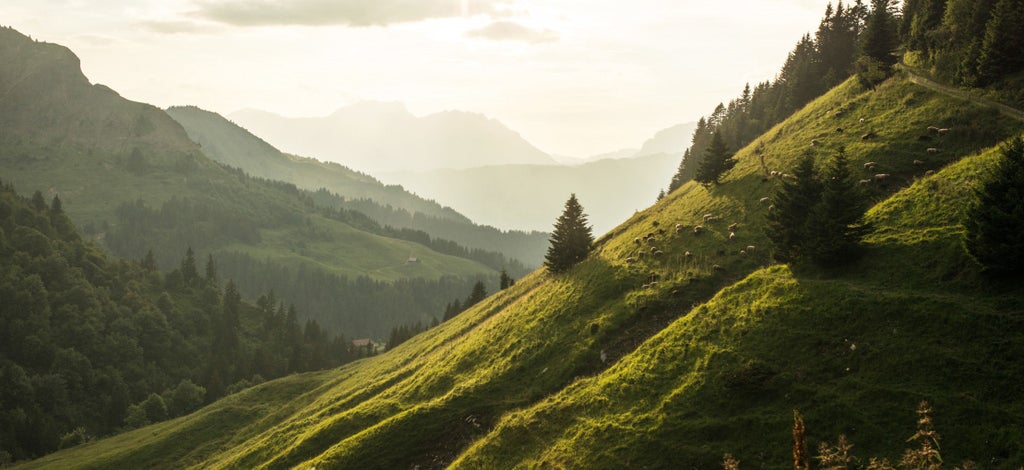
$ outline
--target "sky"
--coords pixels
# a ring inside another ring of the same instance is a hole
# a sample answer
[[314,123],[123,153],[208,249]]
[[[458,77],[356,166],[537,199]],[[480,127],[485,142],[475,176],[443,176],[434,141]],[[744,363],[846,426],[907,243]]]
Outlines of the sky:
[[326,116],[341,107],[361,101],[399,101],[418,116],[454,109],[475,112],[500,120],[546,153],[580,158],[639,145],[658,130],[708,114],[717,103],[737,97],[744,84],[772,80],[800,36],[816,29],[828,0],[242,0],[2,0],[0,22],[38,40],[66,45],[80,57],[83,70],[92,82],[107,85],[127,98],[160,106],[193,105],[225,115],[250,107],[292,117]]

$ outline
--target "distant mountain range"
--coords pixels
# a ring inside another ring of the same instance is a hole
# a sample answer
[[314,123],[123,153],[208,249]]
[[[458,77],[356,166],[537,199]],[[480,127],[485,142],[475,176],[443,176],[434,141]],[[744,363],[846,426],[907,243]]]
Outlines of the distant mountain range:
[[570,193],[576,193],[587,212],[596,232],[602,233],[633,213],[653,203],[662,185],[677,169],[684,151],[689,145],[696,123],[685,123],[661,130],[644,142],[640,150],[626,149],[582,159],[560,158],[561,165],[500,165],[458,170],[404,171],[381,173],[382,178],[453,207],[477,222],[502,228],[515,228],[529,230],[550,230]]
[[[263,111],[247,110],[229,114],[231,120],[281,149],[369,171],[384,180],[454,209],[478,223],[506,230],[548,231],[570,192],[579,195],[598,233],[609,228],[633,212],[652,204],[663,182],[671,178],[689,144],[696,123],[680,124],[661,130],[636,149],[623,149],[585,158],[553,157],[544,153],[498,121],[474,113],[451,111],[416,118],[399,103],[363,102],[343,108],[324,118],[287,118]],[[285,175],[295,171],[274,167],[274,176],[309,188]],[[193,134],[210,132],[208,126],[187,126]],[[256,162],[236,163],[251,173]],[[218,153],[211,142],[203,147],[214,155]],[[183,114],[175,107],[168,111],[175,117]],[[528,263],[534,258],[519,256]],[[449,238],[464,243],[450,234]]]
[[396,171],[401,170],[461,169],[499,164],[556,164],[555,160],[498,121],[479,114],[457,111],[447,111],[422,117],[413,116],[401,103],[362,102],[340,109],[327,117],[286,118],[268,112],[253,110],[237,111],[227,117],[286,152],[334,161],[364,172]]
[[398,185],[385,185],[371,176],[354,171],[340,164],[285,154],[263,140],[218,114],[192,106],[170,107],[166,112],[184,127],[190,138],[201,145],[204,153],[214,160],[240,169],[254,176],[285,181],[310,191],[317,191],[317,203],[337,208],[362,212],[381,224],[397,228],[423,231],[433,237],[454,241],[468,248],[500,252],[509,258],[523,262],[531,269],[540,265],[548,243],[548,234],[540,232],[503,231],[490,227],[477,225],[463,215],[450,208],[410,193]]

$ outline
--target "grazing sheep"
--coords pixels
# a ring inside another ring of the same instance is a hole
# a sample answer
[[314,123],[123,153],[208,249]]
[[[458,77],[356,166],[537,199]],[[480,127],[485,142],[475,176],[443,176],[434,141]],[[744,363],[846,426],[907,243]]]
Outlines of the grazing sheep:
[[935,174],[935,170],[928,170],[925,172],[925,176],[930,176]]
[[794,182],[798,178],[794,175],[786,173],[783,173],[781,176],[783,179],[794,180]]
[[734,232],[730,232],[728,236],[729,241],[734,241],[736,237],[736,235]]
[[818,146],[820,145],[820,141],[816,139],[812,139],[811,144],[812,147]]
[[872,180],[870,179],[862,179],[858,181],[858,184],[863,185],[867,185],[871,184]]
[[742,256],[746,256],[747,254],[747,253],[744,249],[740,249],[739,252],[740,255]]
[[626,263],[632,263],[636,261],[636,258],[632,257],[627,257],[625,260]]
[[876,162],[872,161],[870,162],[868,162],[863,165],[864,169],[871,169],[869,168],[874,167],[878,164]]
[[723,267],[717,264],[715,264],[712,266],[712,270],[715,271],[720,271],[724,269]]
[[692,258],[693,254],[689,251],[686,251],[684,254],[685,257],[688,258]]
[[700,225],[698,225],[693,228],[694,235],[699,235],[704,232],[704,227]]
[[706,223],[713,221],[717,219],[717,217],[712,214],[708,213],[710,214],[705,214],[703,217],[703,222]]
[[770,170],[770,176],[775,177],[777,177],[782,173],[776,170],[772,170],[771,172]]
[[865,118],[860,118],[859,121],[859,123],[864,123],[866,122]]
[[863,140],[868,140],[877,137],[877,134],[873,131],[869,131],[861,136],[862,141]]
[[759,204],[763,204],[769,202],[771,198],[767,197],[763,197],[759,199]]
[[843,111],[842,110],[838,110],[832,115],[836,118],[837,118],[841,117],[843,115]]
[[936,154],[940,153],[940,150],[937,148],[927,148],[927,153],[932,154]]
[[948,128],[939,128],[937,132],[940,136],[948,134],[950,131],[950,129]]
[[656,250],[653,254],[657,257],[664,255],[664,252],[661,250]]
[[641,244],[641,239],[639,237],[635,237],[637,238],[634,238],[634,243],[638,245]]
[[652,246],[649,251],[652,254],[654,254],[657,250],[658,252],[658,248]]
[[777,207],[773,204],[771,205],[769,205],[768,210],[769,213],[774,212],[776,208]]
[[728,226],[728,230],[733,231],[735,231],[738,227],[738,223],[733,223]]
[[924,164],[925,163],[921,160],[914,160],[913,163],[915,166],[919,166]]
[[928,132],[933,133],[937,133],[939,132],[939,128],[935,126],[928,126],[927,129]]
[[756,247],[752,245],[750,245],[745,248],[745,251],[750,254],[754,253],[756,249]]
[[890,176],[890,174],[886,174],[882,173],[883,174],[875,174],[873,178],[874,178],[875,181],[881,182],[885,182]]

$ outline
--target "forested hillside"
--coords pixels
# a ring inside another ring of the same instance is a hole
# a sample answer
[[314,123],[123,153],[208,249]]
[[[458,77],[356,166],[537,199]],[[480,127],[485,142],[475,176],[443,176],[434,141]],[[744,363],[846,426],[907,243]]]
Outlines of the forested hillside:
[[[235,279],[240,293],[251,300],[272,289],[281,298],[296,305],[304,318],[314,318],[330,331],[353,336],[385,338],[392,326],[420,321],[426,323],[442,315],[446,302],[466,295],[479,278],[496,285],[498,271],[505,266],[500,253],[470,249],[413,231],[387,230],[361,212],[318,205],[313,194],[288,183],[253,177],[210,160],[173,119],[155,107],[125,100],[104,85],[91,85],[81,72],[77,58],[66,47],[34,41],[9,28],[0,29],[0,115],[0,166],[6,179],[23,195],[39,190],[48,198],[59,195],[70,218],[89,236],[121,258],[141,259],[151,250],[157,265],[164,269],[176,265],[190,246],[201,260],[214,253],[223,277]],[[268,268],[257,274],[248,269],[257,264]],[[346,302],[336,301],[341,292],[348,296]]]
[[192,412],[203,405],[255,383],[292,373],[334,367],[357,357],[345,338],[325,333],[314,320],[300,322],[295,306],[288,308],[271,294],[260,296],[256,306],[242,301],[234,283],[221,280],[215,259],[196,260],[192,252],[182,253],[180,263],[167,275],[160,274],[151,257],[142,263],[109,260],[98,247],[80,237],[56,196],[48,203],[38,191],[29,199],[17,195],[6,182],[0,188],[0,378],[0,462],[37,457],[62,447]]

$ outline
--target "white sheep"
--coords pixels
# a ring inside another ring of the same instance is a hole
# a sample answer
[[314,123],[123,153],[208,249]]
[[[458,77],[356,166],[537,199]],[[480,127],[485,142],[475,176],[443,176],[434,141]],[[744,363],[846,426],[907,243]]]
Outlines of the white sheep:
[[868,170],[873,167],[877,166],[877,162],[871,161],[872,162],[867,162],[863,165],[864,169]]
[[950,132],[950,129],[948,128],[941,128],[937,131],[939,135],[945,135]]
[[684,254],[685,257],[687,258],[691,258],[693,256],[692,252],[688,251],[687,250]]
[[733,231],[735,231],[738,227],[738,223],[733,223],[728,226],[728,230]]
[[698,225],[693,228],[693,231],[696,236],[697,235],[701,234],[704,230],[704,227],[700,225]]
[[858,181],[858,184],[863,185],[867,185],[871,183],[873,181],[870,179],[862,179]]
[[925,163],[921,160],[919,160],[915,159],[913,162],[914,165],[917,166],[923,165]]
[[935,174],[935,170],[929,170],[925,172],[925,176],[930,176]]
[[773,204],[771,205],[769,205],[768,210],[769,213],[774,212],[776,208],[777,207]]
[[756,247],[752,245],[750,245],[745,248],[745,250],[746,252],[752,254],[756,249]]
[[880,173],[882,174],[875,174],[873,178],[874,178],[875,181],[882,182],[886,181],[890,176],[890,174]]
[[770,198],[768,197],[763,197],[759,199],[759,204],[764,204],[770,201]]
[[928,132],[933,133],[937,133],[939,132],[939,128],[935,126],[928,126],[927,129]]
[[937,148],[927,148],[926,152],[930,154],[936,154],[940,153],[940,150]]
[[734,232],[730,232],[728,236],[729,241],[734,241],[736,237],[736,235]]
[[820,145],[820,141],[816,139],[812,139],[811,144],[812,147],[818,146]]

